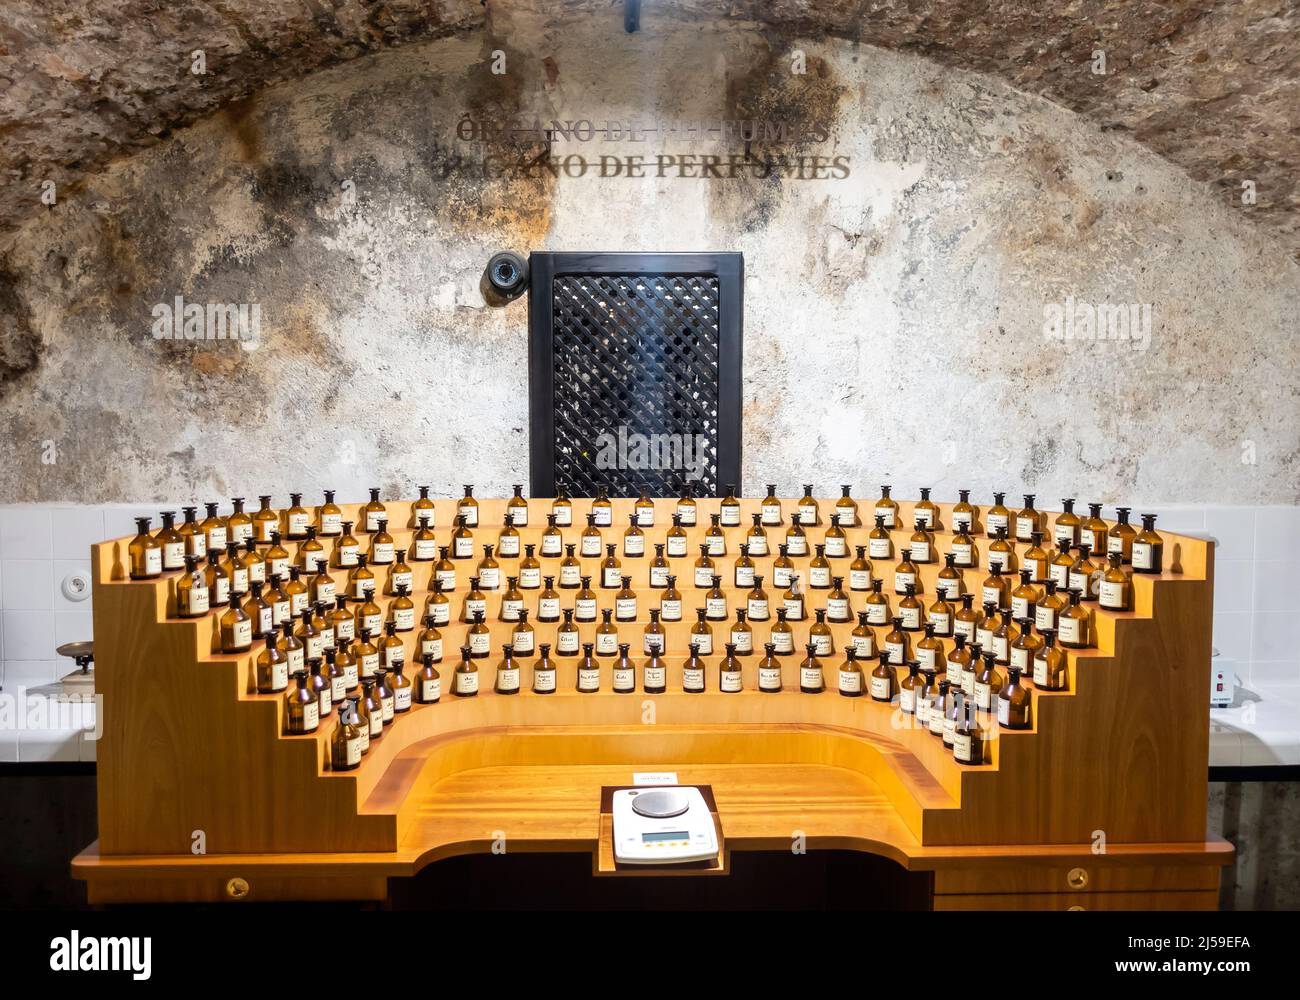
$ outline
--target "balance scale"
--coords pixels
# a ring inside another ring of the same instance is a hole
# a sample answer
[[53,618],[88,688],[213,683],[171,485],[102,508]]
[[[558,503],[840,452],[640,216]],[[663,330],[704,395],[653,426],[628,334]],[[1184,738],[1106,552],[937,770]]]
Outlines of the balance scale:
[[718,843],[713,818],[700,790],[691,786],[672,786],[650,789],[624,789],[613,792],[612,805],[614,852],[616,862],[628,864],[669,864],[715,860],[718,854]]

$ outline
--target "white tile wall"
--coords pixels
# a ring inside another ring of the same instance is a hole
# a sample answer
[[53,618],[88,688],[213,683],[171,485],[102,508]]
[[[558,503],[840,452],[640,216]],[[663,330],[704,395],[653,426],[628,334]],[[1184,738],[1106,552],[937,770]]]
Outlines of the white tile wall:
[[[1236,662],[1236,672],[1246,689],[1283,690],[1281,705],[1289,704],[1285,692],[1300,687],[1300,546],[1300,507],[1234,507],[1177,505],[1141,507],[1159,515],[1158,528],[1215,539],[1217,544],[1214,608],[1214,643],[1221,656]],[[93,542],[134,533],[136,515],[156,518],[160,509],[179,509],[179,505],[0,505],[0,682],[7,690],[49,684],[72,668],[72,662],[55,657],[54,648],[62,642],[91,638],[91,601],[72,602],[62,594],[61,583],[70,572],[89,569],[89,547]],[[35,755],[72,753],[71,759],[93,759],[94,743],[72,734],[71,748],[26,734],[21,741]],[[7,733],[0,732],[0,762],[22,752]],[[1291,737],[1277,735],[1286,728],[1269,714],[1268,739],[1286,741]],[[1252,757],[1267,756],[1267,750],[1254,749]]]

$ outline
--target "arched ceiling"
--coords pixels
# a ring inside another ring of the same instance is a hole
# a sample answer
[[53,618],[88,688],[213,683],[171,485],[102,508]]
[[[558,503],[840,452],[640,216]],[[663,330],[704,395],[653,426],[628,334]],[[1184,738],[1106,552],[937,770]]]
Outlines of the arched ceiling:
[[[1087,116],[1107,129],[1122,130],[1276,231],[1292,256],[1300,256],[1300,4],[1293,0],[878,0],[643,0],[642,29],[650,45],[658,18],[751,20],[792,38],[827,34],[925,56],[945,64],[990,73]],[[586,15],[608,19],[611,32],[622,30],[622,0],[112,0],[4,0],[0,23],[0,233],[10,233],[40,209],[41,183],[53,180],[62,196],[111,160],[152,143],[173,130],[268,85],[405,42],[460,32],[491,31],[493,5],[534,6],[556,19]],[[1242,181],[1254,181],[1257,204],[1241,206]],[[205,52],[208,73],[191,73],[192,51]],[[1095,50],[1105,51],[1106,74],[1091,71]]]

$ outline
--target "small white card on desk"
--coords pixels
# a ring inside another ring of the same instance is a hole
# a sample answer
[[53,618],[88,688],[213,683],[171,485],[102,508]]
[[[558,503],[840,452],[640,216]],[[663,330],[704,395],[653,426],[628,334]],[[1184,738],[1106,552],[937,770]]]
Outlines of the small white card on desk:
[[635,786],[670,785],[678,785],[678,780],[676,772],[634,772],[633,781]]

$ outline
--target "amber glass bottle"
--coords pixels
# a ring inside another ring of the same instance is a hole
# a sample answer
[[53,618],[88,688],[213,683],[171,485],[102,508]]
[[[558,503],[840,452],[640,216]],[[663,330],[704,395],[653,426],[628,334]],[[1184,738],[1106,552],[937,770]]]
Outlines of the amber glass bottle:
[[799,687],[801,692],[807,694],[818,694],[824,690],[824,682],[821,662],[817,657],[815,644],[809,642],[805,647],[806,656],[799,665]]
[[1131,546],[1131,562],[1134,573],[1159,575],[1163,569],[1163,538],[1155,531],[1156,514],[1143,514],[1141,517],[1143,528],[1133,539]]

